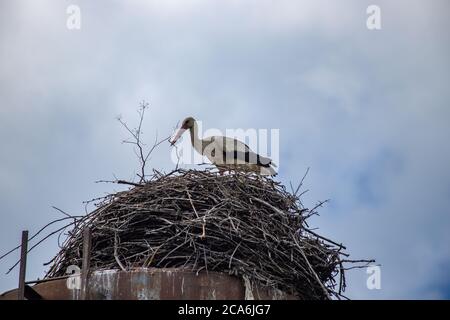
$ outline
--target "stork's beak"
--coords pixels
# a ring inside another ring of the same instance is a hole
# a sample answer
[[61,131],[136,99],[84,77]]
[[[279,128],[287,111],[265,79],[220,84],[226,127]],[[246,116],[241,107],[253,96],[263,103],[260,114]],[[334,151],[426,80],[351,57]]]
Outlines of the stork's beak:
[[176,142],[182,135],[186,130],[185,128],[180,128],[174,136],[174,137],[169,140],[170,144],[173,146]]

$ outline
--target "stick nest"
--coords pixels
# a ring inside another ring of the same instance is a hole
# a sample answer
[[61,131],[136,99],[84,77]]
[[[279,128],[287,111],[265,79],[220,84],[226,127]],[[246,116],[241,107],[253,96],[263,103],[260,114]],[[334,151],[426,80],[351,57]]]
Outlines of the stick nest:
[[182,268],[198,272],[213,271],[223,272],[238,276],[245,276],[261,285],[274,287],[303,299],[320,299],[341,298],[345,283],[343,262],[352,262],[345,259],[344,247],[309,230],[306,220],[316,212],[304,207],[297,194],[288,192],[283,185],[269,178],[238,172],[222,176],[212,171],[177,170],[169,174],[155,173],[148,182],[134,186],[129,190],[107,196],[97,203],[97,209],[77,221],[58,254],[54,258],[46,278],[64,276],[69,265],[81,266],[84,228],[89,226],[92,233],[91,270],[108,269],[120,269],[127,270],[141,267]]

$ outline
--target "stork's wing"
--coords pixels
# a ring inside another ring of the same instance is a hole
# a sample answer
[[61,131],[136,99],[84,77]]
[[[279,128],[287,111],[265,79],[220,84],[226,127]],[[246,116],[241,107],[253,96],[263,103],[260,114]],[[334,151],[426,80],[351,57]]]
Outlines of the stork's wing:
[[214,141],[218,149],[220,148],[223,156],[224,163],[235,164],[256,164],[262,166],[268,167],[271,163],[271,159],[266,157],[261,156],[252,151],[246,144],[236,139],[225,137],[219,137],[214,137]]
[[236,139],[234,139],[222,136],[211,136],[203,139],[203,144],[204,142],[203,149],[204,149],[208,147],[211,148],[216,148],[218,152],[235,150],[243,152],[251,151],[249,147],[244,143]]
[[223,152],[225,160],[226,163],[247,164],[255,164],[260,166],[269,167],[271,163],[271,159],[266,157],[261,156],[251,151],[242,152],[238,151],[234,151],[230,152]]
[[[241,152],[247,152],[252,150],[244,143],[237,139],[235,139],[227,137],[218,137],[222,139],[221,140],[222,150],[226,152],[234,151],[235,150]],[[217,136],[216,139],[218,138]]]

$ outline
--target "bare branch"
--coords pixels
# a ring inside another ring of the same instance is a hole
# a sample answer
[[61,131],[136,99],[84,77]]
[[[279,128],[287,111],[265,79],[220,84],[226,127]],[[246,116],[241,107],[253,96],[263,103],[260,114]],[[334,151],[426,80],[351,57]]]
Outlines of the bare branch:
[[146,166],[152,152],[162,143],[170,138],[170,136],[159,141],[158,140],[158,135],[156,134],[155,140],[152,146],[146,152],[146,144],[144,143],[142,138],[143,134],[143,127],[146,111],[149,107],[149,103],[144,100],[141,103],[137,111],[139,117],[138,120],[138,124],[136,128],[132,128],[123,120],[121,116],[118,116],[117,119],[119,122],[126,130],[131,136],[131,137],[122,141],[122,143],[134,145],[133,151],[138,159],[140,166],[139,173],[135,174],[139,177],[139,184],[144,183],[146,178]]

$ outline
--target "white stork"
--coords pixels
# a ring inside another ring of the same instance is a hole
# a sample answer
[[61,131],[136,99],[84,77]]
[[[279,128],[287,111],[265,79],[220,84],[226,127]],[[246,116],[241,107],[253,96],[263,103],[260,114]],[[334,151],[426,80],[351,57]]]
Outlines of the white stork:
[[244,143],[236,139],[223,136],[211,136],[203,139],[199,139],[198,134],[198,129],[196,120],[191,117],[184,119],[181,126],[170,142],[173,146],[184,132],[189,129],[191,142],[195,150],[199,153],[207,157],[219,170],[221,174],[226,170],[235,170],[255,172],[262,175],[275,175],[276,173],[272,166],[275,166],[270,158],[261,156],[255,153]]

